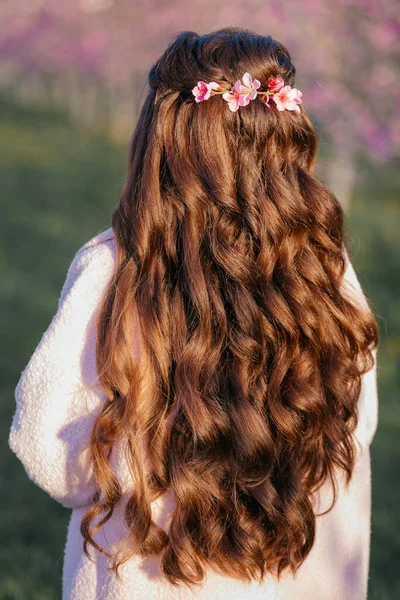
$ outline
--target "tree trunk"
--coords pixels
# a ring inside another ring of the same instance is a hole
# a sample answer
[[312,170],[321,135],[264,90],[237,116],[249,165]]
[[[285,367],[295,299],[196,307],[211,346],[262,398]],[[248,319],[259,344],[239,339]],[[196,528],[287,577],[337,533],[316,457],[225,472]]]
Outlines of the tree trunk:
[[326,168],[327,172],[327,185],[333,192],[341,203],[344,211],[348,213],[354,188],[357,178],[356,160],[355,151],[352,142],[342,140],[341,142],[333,146],[333,153]]

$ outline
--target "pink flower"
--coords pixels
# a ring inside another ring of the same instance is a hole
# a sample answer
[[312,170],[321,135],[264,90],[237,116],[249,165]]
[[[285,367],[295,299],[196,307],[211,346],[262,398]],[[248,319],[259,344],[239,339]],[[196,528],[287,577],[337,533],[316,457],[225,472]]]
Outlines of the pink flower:
[[233,112],[237,111],[240,106],[245,106],[249,104],[249,102],[257,97],[257,90],[261,84],[257,79],[253,80],[250,73],[246,72],[242,78],[243,85],[240,80],[236,81],[230,92],[227,92],[222,95],[223,99],[227,101],[229,109]]
[[299,90],[288,85],[286,85],[277,93],[272,96],[272,98],[275,102],[277,106],[278,111],[288,110],[292,111],[293,110],[299,113],[300,111],[298,104],[302,103],[301,96],[302,98],[302,92]]
[[191,90],[195,98],[196,103],[206,100],[208,100],[210,96],[213,89],[218,89],[220,88],[219,84],[213,81],[209,83],[202,81],[198,81],[196,86]]
[[272,91],[277,92],[281,90],[284,86],[284,84],[285,86],[284,79],[280,77],[274,78],[276,77],[270,77],[268,80],[268,86]]
[[245,94],[242,93],[242,86],[240,80],[237,80],[232,88],[230,92],[226,92],[222,95],[223,99],[227,101],[229,109],[233,112],[237,111],[239,108],[239,106],[247,105],[250,101]]
[[243,75],[242,80],[244,85],[247,90],[248,99],[251,100],[255,99],[257,96],[257,91],[256,91],[260,86],[261,84],[259,80],[255,79],[254,78],[254,82],[250,73],[247,72]]
[[270,95],[268,94],[264,94],[260,96],[261,101],[270,109],[271,109],[271,106],[269,105]]

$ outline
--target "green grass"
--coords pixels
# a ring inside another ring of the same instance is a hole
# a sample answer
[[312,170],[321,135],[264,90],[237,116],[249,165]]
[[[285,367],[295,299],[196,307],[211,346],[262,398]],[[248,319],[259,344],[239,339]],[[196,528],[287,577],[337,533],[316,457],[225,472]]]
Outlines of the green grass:
[[[77,249],[94,234],[110,225],[110,214],[119,197],[126,161],[126,149],[113,145],[107,138],[77,129],[61,113],[18,108],[4,99],[0,101],[0,178],[2,209],[0,259],[0,333],[3,346],[0,361],[1,388],[0,517],[0,600],[52,600],[60,597],[62,563],[69,513],[29,481],[22,466],[8,449],[7,440],[14,408],[14,389],[19,376],[56,309],[58,297],[70,262]],[[380,401],[380,423],[372,448],[373,492],[372,544],[369,600],[393,600],[400,597],[400,581],[396,568],[400,547],[400,518],[397,507],[400,490],[397,466],[400,462],[400,447],[397,441],[400,431],[399,387],[400,317],[395,291],[400,287],[399,263],[400,253],[398,230],[399,216],[400,170],[387,165],[376,168],[361,164],[362,181],[358,186],[347,223],[355,243],[352,259],[362,284],[376,311],[381,331],[381,341],[378,365],[378,381]]]
[[70,263],[77,249],[98,231],[110,226],[110,213],[118,200],[125,167],[125,149],[113,145],[108,139],[78,130],[62,115],[18,108],[2,99],[0,105],[0,180],[2,205],[0,261],[0,336],[3,345],[0,362],[1,387],[0,416],[1,438],[0,527],[1,534],[0,555],[0,599],[31,600],[54,600],[60,598],[62,560],[70,512],[55,502],[29,481],[21,464],[8,449],[7,440],[14,407],[14,389],[19,376],[56,309],[59,295]]
[[372,169],[366,165],[363,180],[358,189],[348,216],[348,228],[354,240],[354,264],[364,289],[372,304],[379,323],[381,337],[378,358],[379,427],[372,446],[372,482],[373,486],[372,537],[369,600],[393,600],[400,597],[400,578],[396,570],[400,552],[400,514],[397,508],[400,495],[399,469],[400,459],[400,446],[398,442],[400,431],[400,406],[399,402],[400,374],[399,368],[400,346],[400,314],[398,296],[400,285],[400,241],[398,233],[398,225],[400,221],[400,172],[398,166],[376,168]]

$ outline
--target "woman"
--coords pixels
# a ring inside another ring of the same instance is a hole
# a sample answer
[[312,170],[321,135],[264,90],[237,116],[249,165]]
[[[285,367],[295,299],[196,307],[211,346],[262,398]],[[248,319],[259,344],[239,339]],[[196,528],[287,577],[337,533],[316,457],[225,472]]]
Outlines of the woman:
[[149,90],[131,141],[126,180],[110,228],[89,240],[75,255],[61,293],[58,310],[20,378],[15,392],[17,408],[8,441],[32,480],[72,511],[64,562],[63,599],[101,599],[244,598],[320,600],[366,599],[370,528],[370,446],[377,424],[376,350],[378,341],[378,326],[346,251],[344,215],[339,201],[314,174],[317,140],[300,92],[294,85],[295,71],[288,50],[277,41],[241,28],[226,28],[201,36],[187,30],[177,35],[148,73]]

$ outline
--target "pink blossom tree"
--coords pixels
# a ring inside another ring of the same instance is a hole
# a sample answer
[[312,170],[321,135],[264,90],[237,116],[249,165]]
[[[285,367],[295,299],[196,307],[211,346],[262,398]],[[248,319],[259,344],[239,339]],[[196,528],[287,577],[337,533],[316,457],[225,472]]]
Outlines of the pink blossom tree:
[[28,3],[2,0],[0,32],[0,84],[22,96],[49,102],[64,103],[74,118],[90,123],[107,120],[111,125],[111,132],[126,138],[135,120],[145,86],[145,76],[148,68],[178,31],[189,30],[205,33],[227,25],[241,25],[261,34],[272,36],[285,44],[291,53],[297,72],[296,84],[303,92],[303,103],[323,137],[328,135],[332,151],[329,182],[344,204],[349,199],[356,171],[355,166],[359,152],[366,151],[374,160],[385,160],[398,153],[400,146],[400,122],[396,116],[400,107],[400,89],[397,84],[399,23],[395,0],[360,0],[356,3],[349,0],[337,0],[334,7],[328,0],[300,0],[285,4],[277,0],[249,0],[245,4],[240,1],[197,0],[189,9],[186,0],[169,1],[154,0],[138,3],[131,0],[32,0]]

